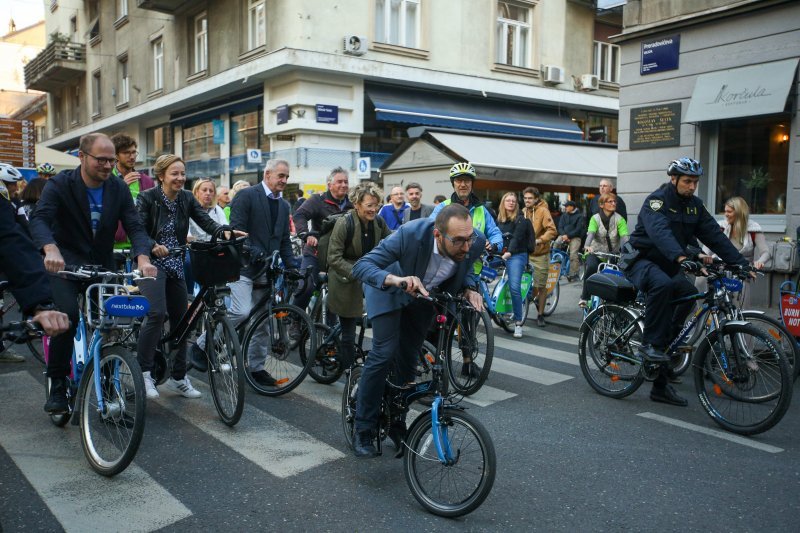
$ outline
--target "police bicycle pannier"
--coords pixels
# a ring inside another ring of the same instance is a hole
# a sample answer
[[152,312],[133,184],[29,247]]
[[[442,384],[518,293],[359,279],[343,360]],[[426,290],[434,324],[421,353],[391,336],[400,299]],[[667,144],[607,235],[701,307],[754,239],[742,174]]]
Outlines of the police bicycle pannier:
[[235,238],[229,241],[219,241],[218,239],[222,232],[231,230],[231,226],[222,226],[214,232],[210,241],[206,242],[193,242],[189,244],[190,257],[192,266],[192,274],[197,282],[205,286],[219,285],[239,280],[240,270],[248,264],[243,253],[244,238]]
[[585,282],[588,294],[599,297],[600,299],[614,303],[627,303],[636,299],[637,291],[633,284],[625,278],[619,275],[603,273],[596,273],[589,277]]

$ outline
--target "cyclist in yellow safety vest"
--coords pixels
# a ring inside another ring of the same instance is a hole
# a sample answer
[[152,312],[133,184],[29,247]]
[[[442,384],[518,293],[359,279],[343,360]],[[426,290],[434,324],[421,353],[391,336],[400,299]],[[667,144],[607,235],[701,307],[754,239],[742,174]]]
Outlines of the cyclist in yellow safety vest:
[[[468,208],[472,221],[474,230],[483,234],[486,239],[486,250],[491,253],[500,254],[503,248],[503,236],[492,215],[476,195],[472,193],[476,172],[474,168],[469,162],[460,162],[453,165],[450,170],[450,179],[454,192],[450,198],[438,204],[433,211],[429,218],[435,219],[439,212],[446,206],[454,202],[458,202]],[[478,379],[482,371],[479,354],[470,353],[467,345],[461,347],[463,361],[461,372],[462,377],[468,377],[472,379]],[[473,269],[476,274],[481,271],[482,264],[479,259],[474,265]],[[468,333],[472,328],[469,321],[465,321],[463,325]]]
[[[450,170],[450,180],[454,190],[451,198],[438,204],[429,217],[435,219],[439,211],[453,202],[458,202],[468,208],[473,222],[473,228],[484,235],[487,242],[486,247],[488,251],[499,253],[503,247],[503,236],[492,215],[476,195],[472,193],[476,172],[474,168],[469,162],[461,162],[453,165]],[[476,273],[480,271],[480,260],[476,265]]]

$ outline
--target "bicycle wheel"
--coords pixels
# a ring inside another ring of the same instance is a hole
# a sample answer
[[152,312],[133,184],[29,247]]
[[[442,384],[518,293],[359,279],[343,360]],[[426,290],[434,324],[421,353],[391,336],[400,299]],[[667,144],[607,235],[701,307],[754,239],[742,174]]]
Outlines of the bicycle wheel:
[[786,328],[782,321],[778,319],[758,311],[746,310],[742,312],[743,318],[752,325],[767,333],[787,359],[792,371],[792,380],[795,382],[800,374],[800,347],[796,340]]
[[768,335],[754,326],[728,323],[719,330],[710,333],[701,343],[693,363],[696,389],[702,406],[713,420],[723,428],[742,435],[752,435],[766,431],[779,422],[788,408],[792,393],[791,371],[788,362]]
[[[298,307],[290,304],[277,305],[255,317],[245,332],[242,345],[245,361],[245,377],[250,386],[260,394],[268,396],[279,396],[292,390],[300,384],[307,374],[315,359],[312,355],[316,353],[317,337],[313,332],[314,326],[307,314]],[[253,375],[255,371],[262,370],[260,360],[264,360],[263,368],[274,380],[274,384],[259,383]]]
[[644,368],[635,354],[642,343],[643,327],[637,320],[637,313],[622,306],[608,303],[600,305],[585,318],[579,333],[579,357],[580,367],[585,379],[593,389],[602,395],[613,398],[623,398],[635,392],[641,385],[645,378]]
[[361,375],[363,366],[359,364],[352,367],[346,374],[347,377],[342,397],[342,409],[341,413],[342,421],[342,429],[348,446],[351,450],[353,447],[355,428],[356,402],[358,391],[358,385]]
[[[88,363],[79,388],[81,441],[86,458],[93,469],[104,476],[113,476],[123,471],[133,459],[139,447],[145,425],[145,391],[142,372],[136,359],[120,346],[104,346],[101,350],[99,366],[99,376],[95,376],[93,362]],[[102,396],[103,410],[99,408],[98,387]]]
[[[485,310],[477,311],[469,307],[459,307],[455,317],[448,326],[445,356],[445,363],[450,381],[456,391],[464,395],[471,395],[478,391],[486,380],[489,374],[493,358],[494,344],[494,331],[488,314]],[[465,359],[470,363],[465,365]]]
[[482,504],[492,489],[496,471],[496,459],[494,445],[486,429],[476,419],[459,409],[447,407],[440,410],[439,419],[443,447],[449,447],[453,460],[447,464],[440,461],[435,445],[431,413],[427,412],[416,419],[409,430],[406,442],[407,450],[404,456],[404,471],[406,480],[413,495],[426,510],[439,516],[456,517],[468,514]]
[[43,341],[40,339],[31,339],[26,342],[27,347],[33,356],[42,364],[46,364],[44,358],[42,343]]
[[544,311],[543,316],[550,316],[555,310],[558,304],[560,295],[560,284],[557,282],[554,287],[553,291],[548,294],[546,299]]
[[244,406],[244,363],[242,353],[234,327],[226,317],[216,318],[206,314],[204,319],[206,333],[206,352],[209,357],[208,373],[209,377],[209,383],[214,403],[220,419],[228,426],[233,426],[240,420]]
[[[340,337],[338,336],[326,342],[325,340],[330,334],[331,328],[321,323],[315,323],[314,327],[317,337],[317,346],[314,359],[309,366],[308,374],[317,382],[323,384],[330,384],[336,382],[345,370],[339,361],[340,345]],[[304,366],[307,364],[305,351],[301,351],[301,361]],[[304,332],[305,336],[311,332]]]

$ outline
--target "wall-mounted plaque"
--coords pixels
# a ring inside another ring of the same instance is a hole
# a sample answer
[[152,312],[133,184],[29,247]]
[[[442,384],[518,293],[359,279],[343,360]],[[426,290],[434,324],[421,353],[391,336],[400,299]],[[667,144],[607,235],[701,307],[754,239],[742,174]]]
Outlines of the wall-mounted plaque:
[[681,102],[631,109],[630,124],[630,150],[658,147],[678,146],[680,142],[681,108]]

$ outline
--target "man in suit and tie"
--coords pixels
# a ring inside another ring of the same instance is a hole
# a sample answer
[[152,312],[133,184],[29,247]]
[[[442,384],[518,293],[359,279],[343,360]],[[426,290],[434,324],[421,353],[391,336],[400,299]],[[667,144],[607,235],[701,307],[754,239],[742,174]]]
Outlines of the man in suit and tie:
[[[150,262],[150,243],[134,205],[131,195],[124,181],[111,175],[116,159],[114,145],[106,135],[91,132],[81,138],[79,148],[80,166],[70,171],[64,171],[48,181],[29,223],[30,230],[35,246],[45,253],[44,262],[47,272],[54,274],[63,269],[65,265],[97,265],[114,270],[113,249],[117,227],[120,222],[131,241],[133,253],[144,276],[156,276],[157,270]],[[65,377],[69,374],[73,340],[78,319],[77,297],[83,285],[52,275],[50,281],[55,305],[69,316],[70,327],[67,332],[51,338],[47,374],[52,383],[50,396],[45,406],[46,411],[53,414],[66,412],[67,406]]]
[[[286,160],[272,159],[267,162],[264,174],[263,181],[238,192],[232,201],[230,223],[233,228],[247,233],[251,254],[268,256],[278,249],[285,266],[297,268],[299,261],[293,256],[289,230],[290,205],[282,196],[289,177],[289,164]],[[248,317],[253,306],[263,295],[266,289],[254,288],[254,284],[264,284],[266,275],[259,279],[253,279],[260,269],[259,264],[251,264],[242,270],[238,281],[229,284],[231,291],[231,303],[228,314],[233,324],[237,326]],[[276,380],[264,369],[268,350],[271,343],[264,331],[258,331],[253,336],[248,355],[251,375],[256,382],[264,386],[276,386]],[[192,347],[192,365],[200,371],[205,371],[207,359],[202,352],[205,346],[204,334]]]
[[[367,312],[373,327],[373,343],[359,382],[356,413],[354,450],[357,457],[375,457],[377,453],[374,442],[385,379],[393,361],[397,361],[401,383],[413,380],[417,355],[435,315],[435,309],[428,302],[414,298],[417,292],[427,296],[429,290],[437,287],[452,294],[463,293],[475,309],[482,309],[483,301],[477,289],[478,278],[473,272],[472,265],[480,256],[485,246],[485,237],[474,230],[469,212],[462,204],[452,204],[440,210],[435,219],[426,218],[404,224],[394,233],[356,263],[352,275],[364,283]],[[390,428],[389,434],[398,448],[404,437],[405,423]],[[405,290],[400,289],[405,282]]]
[[430,205],[423,204],[421,203],[422,193],[422,188],[420,184],[415,182],[410,182],[405,188],[406,198],[410,207],[403,212],[403,224],[420,218],[428,218],[433,211],[434,207]]

